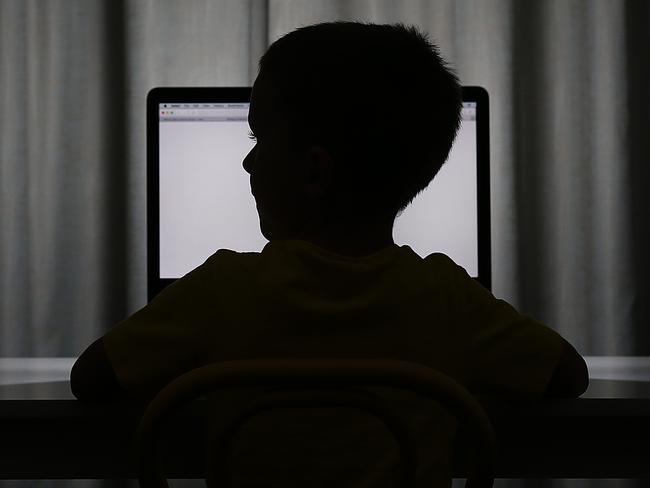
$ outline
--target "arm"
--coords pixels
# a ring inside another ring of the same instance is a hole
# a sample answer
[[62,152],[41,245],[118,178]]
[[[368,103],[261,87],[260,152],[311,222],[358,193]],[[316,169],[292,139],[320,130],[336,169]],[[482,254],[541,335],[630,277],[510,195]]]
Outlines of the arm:
[[589,384],[589,377],[586,363],[582,357],[569,342],[564,341],[564,347],[558,364],[555,369],[552,377],[544,393],[544,398],[577,398],[585,392]]
[[126,397],[126,392],[119,384],[105,351],[101,337],[91,344],[76,361],[72,369],[70,377],[71,389],[75,397],[80,400],[99,401],[113,400]]

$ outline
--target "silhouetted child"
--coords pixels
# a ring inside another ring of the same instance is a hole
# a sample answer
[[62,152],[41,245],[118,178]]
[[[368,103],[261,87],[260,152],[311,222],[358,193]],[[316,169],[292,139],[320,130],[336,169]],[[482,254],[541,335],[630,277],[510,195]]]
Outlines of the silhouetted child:
[[[420,258],[409,246],[395,246],[392,237],[393,220],[432,179],[446,160],[459,126],[462,102],[459,82],[427,38],[413,27],[339,22],[302,27],[275,41],[262,58],[251,98],[249,123],[257,143],[243,161],[259,213],[261,231],[269,241],[261,253],[243,253],[222,249],[88,348],[75,365],[71,378],[74,395],[83,400],[127,396],[147,400],[174,378],[198,366],[221,360],[282,357],[342,357],[402,359],[423,364],[452,376],[477,395],[493,395],[516,401],[534,401],[547,396],[580,396],[588,383],[585,361],[560,335],[496,298],[443,253]],[[456,426],[434,407],[409,394],[377,390],[398,402],[421,442],[422,462],[419,478],[426,486],[449,485],[449,444]],[[389,475],[398,453],[381,445],[361,418],[349,422],[332,421],[329,440],[310,434],[315,443],[346,454],[352,449],[375,467],[374,476]],[[287,454],[274,438],[267,447],[243,443],[241,449],[267,462],[266,468],[247,472],[254,482],[267,482],[287,468]],[[302,472],[294,466],[290,474],[306,486],[371,486],[364,473],[369,466],[343,468],[350,485],[333,482],[301,459]],[[366,447],[350,447],[344,434],[353,432],[352,423]],[[276,434],[289,440],[300,434],[283,427]]]

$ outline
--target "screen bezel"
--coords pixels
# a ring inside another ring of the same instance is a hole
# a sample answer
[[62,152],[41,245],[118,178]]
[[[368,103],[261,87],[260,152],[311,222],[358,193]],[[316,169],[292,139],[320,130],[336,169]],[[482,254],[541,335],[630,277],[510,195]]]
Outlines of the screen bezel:
[[[246,103],[250,101],[252,87],[156,87],[149,91],[146,103],[147,159],[147,284],[149,301],[163,289],[176,279],[160,278],[159,191],[159,103]],[[483,87],[469,86],[462,88],[463,102],[476,102],[477,142],[477,193],[478,275],[475,279],[490,291],[491,288],[491,255],[490,210],[489,141],[489,104],[487,91]]]

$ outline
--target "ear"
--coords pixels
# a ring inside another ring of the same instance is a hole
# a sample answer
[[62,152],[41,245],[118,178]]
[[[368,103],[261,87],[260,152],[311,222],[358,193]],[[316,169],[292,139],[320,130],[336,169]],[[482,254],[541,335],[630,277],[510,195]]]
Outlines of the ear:
[[305,193],[308,197],[321,197],[327,192],[332,185],[334,178],[334,162],[329,151],[321,146],[312,146],[306,150],[303,162],[304,163],[303,182]]

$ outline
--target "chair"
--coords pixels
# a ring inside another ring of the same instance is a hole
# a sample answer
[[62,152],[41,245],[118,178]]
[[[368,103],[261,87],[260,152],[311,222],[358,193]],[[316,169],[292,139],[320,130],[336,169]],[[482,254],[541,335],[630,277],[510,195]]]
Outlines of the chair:
[[168,488],[157,450],[161,429],[165,421],[187,402],[217,390],[239,387],[273,386],[282,390],[263,394],[244,409],[240,409],[228,423],[228,427],[216,441],[220,456],[215,457],[216,466],[210,466],[219,478],[217,486],[227,486],[228,480],[225,463],[225,454],[232,438],[247,420],[266,409],[284,407],[302,407],[345,406],[360,409],[380,419],[397,440],[405,467],[403,487],[414,486],[416,462],[415,452],[399,419],[385,405],[350,389],[356,386],[386,386],[409,390],[436,401],[456,417],[467,432],[471,448],[465,488],[492,488],[497,445],[494,432],[486,413],[476,399],[460,384],[442,373],[425,366],[402,360],[333,359],[270,359],[225,361],[201,367],[182,375],[161,390],[147,407],[138,427],[135,445],[139,466],[140,488]]

